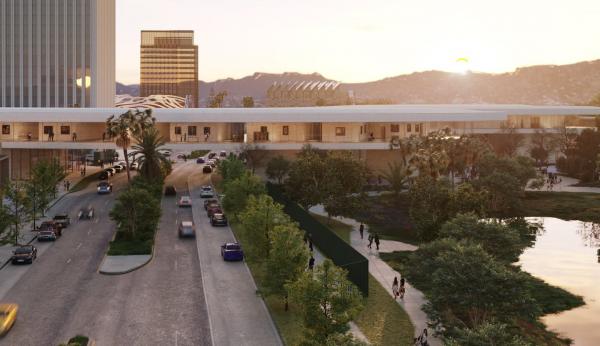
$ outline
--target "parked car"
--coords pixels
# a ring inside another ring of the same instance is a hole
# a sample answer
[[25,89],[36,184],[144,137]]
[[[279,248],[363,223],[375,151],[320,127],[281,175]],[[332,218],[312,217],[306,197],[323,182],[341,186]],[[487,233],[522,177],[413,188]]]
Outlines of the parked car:
[[208,199],[204,200],[204,208],[206,211],[209,207],[210,206],[219,206],[219,204],[218,200],[214,199]]
[[183,221],[179,223],[178,234],[180,238],[189,237],[195,237],[195,226],[193,222],[191,221]]
[[223,150],[224,151],[220,151],[219,156],[219,157],[224,158],[228,157],[227,156],[227,152]]
[[4,335],[11,329],[15,322],[17,317],[18,308],[18,304],[0,304],[0,336]]
[[199,164],[203,164],[207,161],[202,157],[200,157],[196,159],[196,163]]
[[226,218],[224,214],[220,213],[213,213],[210,219],[210,222],[212,226],[227,226],[228,224],[227,218]]
[[217,161],[214,159],[210,159],[207,161],[208,165],[212,168],[215,168],[216,166]]
[[226,243],[222,245],[221,246],[221,252],[222,258],[226,261],[240,261],[244,259],[244,254],[240,244],[238,243]]
[[115,168],[109,167],[111,168],[107,168],[103,170],[108,173],[110,175],[114,175],[118,172],[117,171]]
[[27,263],[31,264],[37,257],[37,248],[32,245],[22,245],[13,251],[13,255],[10,261],[14,264],[23,263]]
[[223,211],[220,206],[216,205],[217,206],[209,206],[207,209],[207,215],[210,219],[211,218],[213,214],[220,213],[221,213],[222,215]]
[[90,207],[80,209],[79,213],[78,214],[78,219],[81,220],[90,220],[94,218],[94,214],[95,212],[93,207],[89,206]]
[[105,171],[101,171],[103,172],[100,172],[99,177],[98,175],[99,180],[108,180],[109,176],[109,173]]
[[164,195],[167,196],[175,196],[176,194],[176,190],[174,186],[170,185],[169,185],[165,187]]
[[202,198],[210,198],[214,197],[214,192],[213,188],[209,185],[204,185],[206,186],[202,186],[200,194],[201,199]]
[[138,163],[135,161],[131,163],[129,167],[131,171],[132,170],[137,170],[138,166]]
[[42,222],[38,230],[41,231],[39,232],[49,230],[54,232],[57,236],[61,236],[62,234],[62,225],[52,220],[49,221],[46,221]]
[[101,182],[97,185],[97,193],[100,194],[108,194],[112,192],[112,184],[109,183],[105,181]]
[[212,173],[213,170],[211,166],[209,165],[205,165],[203,168],[203,173],[207,174]]
[[37,237],[38,241],[55,241],[57,238],[55,233],[53,232],[55,231],[48,230],[44,230],[46,231],[41,231],[39,232]]
[[190,196],[181,196],[178,202],[178,206],[181,207],[191,207],[192,205],[192,201]]
[[63,228],[65,228],[69,226],[70,224],[70,218],[67,213],[64,213],[60,214],[56,214],[53,219],[53,220]]
[[213,159],[217,154],[214,152],[210,152],[207,157],[209,158],[207,159]]
[[116,164],[118,165],[114,165],[112,168],[116,170],[117,173],[119,173],[123,171],[124,169],[125,171],[125,167],[124,165]]

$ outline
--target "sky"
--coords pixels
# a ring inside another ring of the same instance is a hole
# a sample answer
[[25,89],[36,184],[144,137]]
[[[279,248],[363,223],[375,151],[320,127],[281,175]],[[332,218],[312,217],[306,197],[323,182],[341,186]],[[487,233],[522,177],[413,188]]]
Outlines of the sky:
[[466,70],[497,73],[511,71],[518,67],[542,64],[567,64],[587,60],[600,59],[600,0],[297,0],[117,0],[117,80],[126,84],[139,83],[140,30],[195,30],[195,42],[199,47],[199,79],[206,81],[228,78],[239,78],[258,72],[279,73],[283,72],[320,73],[328,78],[344,82],[365,82],[418,71],[441,70],[460,73]]

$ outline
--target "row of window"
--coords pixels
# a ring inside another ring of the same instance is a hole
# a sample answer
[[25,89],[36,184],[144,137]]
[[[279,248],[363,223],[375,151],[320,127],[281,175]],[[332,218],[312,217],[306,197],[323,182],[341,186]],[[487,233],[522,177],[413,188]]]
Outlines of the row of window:
[[[197,134],[197,126],[188,126],[187,129],[187,135],[190,136],[196,136]],[[175,135],[182,135],[182,129],[179,125],[174,128]],[[204,127],[203,129],[203,133],[205,136],[210,135],[211,129],[210,131],[210,127]]]
[[[60,126],[60,134],[63,135],[68,135],[71,133],[70,128],[70,126],[66,125],[62,125],[64,126]],[[11,126],[9,125],[2,125],[2,135],[10,135],[11,131]],[[54,127],[52,126],[44,126],[43,129],[43,133],[47,135],[48,134],[50,134],[54,132]]]

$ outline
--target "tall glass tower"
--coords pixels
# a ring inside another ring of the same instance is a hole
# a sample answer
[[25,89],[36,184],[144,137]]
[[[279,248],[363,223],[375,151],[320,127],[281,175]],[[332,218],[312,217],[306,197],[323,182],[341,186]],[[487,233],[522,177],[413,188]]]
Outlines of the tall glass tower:
[[0,0],[0,107],[110,107],[114,106],[115,86],[115,0]]

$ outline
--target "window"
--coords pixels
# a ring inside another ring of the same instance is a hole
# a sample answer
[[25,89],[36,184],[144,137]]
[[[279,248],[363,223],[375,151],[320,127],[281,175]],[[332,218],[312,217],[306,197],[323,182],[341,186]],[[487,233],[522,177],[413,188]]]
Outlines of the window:
[[540,128],[540,118],[538,117],[532,117],[531,120],[531,128]]
[[261,126],[260,128],[260,132],[263,133],[268,133],[268,131],[267,126]]
[[69,135],[70,133],[70,126],[62,126],[61,125],[60,130],[61,135]]
[[360,126],[360,133],[362,136],[363,132],[363,126]]
[[284,136],[288,136],[289,134],[289,126],[283,126],[282,131],[282,133]]
[[9,135],[10,133],[10,125],[2,125],[2,134],[5,135]]
[[345,127],[336,127],[335,130],[335,135],[338,136],[345,136]]
[[411,132],[411,124],[407,124],[406,127],[406,132]]
[[421,125],[419,124],[415,124],[415,132],[416,132],[420,133],[421,131]]
[[48,134],[53,133],[53,126],[44,126],[43,130],[44,134]]
[[204,135],[208,135],[206,134],[210,135],[211,132],[210,127],[204,127],[203,132]]
[[395,132],[395,133],[399,132],[399,125],[397,124],[391,124],[391,128],[390,130],[391,132]]
[[188,126],[187,131],[188,136],[196,136],[197,132],[197,127],[195,126]]
[[180,126],[176,126],[174,129],[175,135],[181,135],[182,133],[181,128]]

